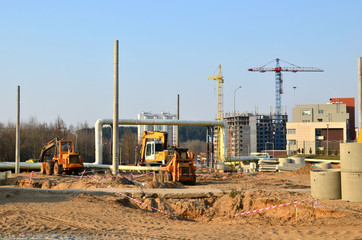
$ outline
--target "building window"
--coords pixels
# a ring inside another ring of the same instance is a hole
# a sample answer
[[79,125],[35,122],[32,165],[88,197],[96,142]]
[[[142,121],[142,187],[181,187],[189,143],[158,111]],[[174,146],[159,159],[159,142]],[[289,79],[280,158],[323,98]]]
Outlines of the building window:
[[318,122],[323,122],[323,119],[317,119]]
[[290,134],[296,134],[296,129],[287,129],[287,133]]
[[311,113],[311,111],[309,110],[302,110],[302,115],[310,115]]
[[302,120],[302,122],[310,122],[310,120]]
[[288,145],[296,145],[296,140],[288,140]]
[[323,114],[323,110],[318,110],[318,114]]

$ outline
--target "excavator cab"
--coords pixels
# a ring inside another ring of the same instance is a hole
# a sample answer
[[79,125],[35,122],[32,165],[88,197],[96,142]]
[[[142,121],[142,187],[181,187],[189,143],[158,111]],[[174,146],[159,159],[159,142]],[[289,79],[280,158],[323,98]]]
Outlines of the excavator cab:
[[[158,141],[154,142],[147,142],[146,146],[145,147],[145,158],[146,162],[149,161],[153,161],[159,159],[160,153],[163,154],[160,152],[164,152],[163,145],[163,143]],[[164,160],[163,159],[162,164],[165,164]]]
[[72,152],[73,147],[73,143],[69,141],[66,142],[62,141],[64,142],[60,142],[60,147],[61,151]]

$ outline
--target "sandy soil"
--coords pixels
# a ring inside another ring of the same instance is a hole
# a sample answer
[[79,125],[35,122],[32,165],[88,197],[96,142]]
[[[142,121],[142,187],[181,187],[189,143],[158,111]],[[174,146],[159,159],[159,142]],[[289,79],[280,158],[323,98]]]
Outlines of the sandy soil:
[[[309,166],[306,166],[298,171],[285,173],[258,173],[248,174],[200,173],[195,186],[184,186],[180,184],[152,184],[152,175],[136,178],[140,182],[149,182],[148,188],[157,187],[172,188],[217,188],[228,192],[224,196],[199,199],[168,199],[145,197],[137,200],[145,204],[140,204],[126,197],[118,195],[97,196],[83,193],[79,194],[22,191],[22,188],[66,189],[87,189],[105,187],[90,177],[79,178],[60,176],[45,176],[36,172],[30,185],[30,173],[15,174],[12,179],[0,181],[0,185],[16,186],[17,190],[0,188],[0,238],[7,239],[165,239],[333,239],[362,239],[362,203],[348,202],[340,200],[320,200],[315,208],[315,200],[310,199]],[[129,182],[127,178],[121,177],[114,178],[101,175],[94,175],[103,184],[116,188],[140,188]],[[234,216],[236,214],[301,200],[306,201],[250,214]],[[153,210],[158,209],[170,215]],[[130,178],[129,173],[123,175]]]

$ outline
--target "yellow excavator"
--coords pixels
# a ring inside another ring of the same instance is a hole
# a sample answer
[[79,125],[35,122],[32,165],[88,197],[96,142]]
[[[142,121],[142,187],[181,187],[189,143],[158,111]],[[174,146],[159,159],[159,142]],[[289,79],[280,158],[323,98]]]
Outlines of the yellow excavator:
[[[60,139],[56,137],[43,146],[40,155],[41,169],[41,173],[49,175],[56,174],[61,174],[64,172],[77,174],[82,171],[84,167],[83,160],[74,150],[74,145],[72,140],[66,140]],[[53,155],[47,154],[48,150],[52,149],[54,146],[56,149],[56,153]]]
[[186,148],[172,147],[167,147],[167,136],[168,136],[166,132],[150,131],[144,131],[142,137],[142,146],[140,152],[140,158],[138,164],[142,166],[161,166],[161,171],[168,172],[172,177],[172,181],[177,182],[193,184],[196,182],[196,176],[195,174],[196,168],[193,164],[194,160],[194,153],[190,152]]

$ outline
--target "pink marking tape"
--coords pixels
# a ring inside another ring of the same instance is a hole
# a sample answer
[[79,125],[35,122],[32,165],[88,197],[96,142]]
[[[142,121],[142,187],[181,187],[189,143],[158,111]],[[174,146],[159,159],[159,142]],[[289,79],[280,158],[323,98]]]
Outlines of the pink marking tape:
[[141,175],[133,175],[132,172],[129,176],[133,177],[131,178],[136,178],[145,176],[155,173],[153,172],[149,172]]
[[33,178],[34,174],[34,172],[33,170],[30,174],[29,184],[31,185],[32,183]]
[[272,209],[280,207],[287,206],[293,204],[297,204],[295,203],[306,201],[310,199],[312,197],[308,197],[307,199],[296,201],[291,202],[279,205],[277,205],[265,208],[255,210],[241,213],[235,214],[232,216],[237,216],[250,214],[251,213],[260,212],[266,210]]

